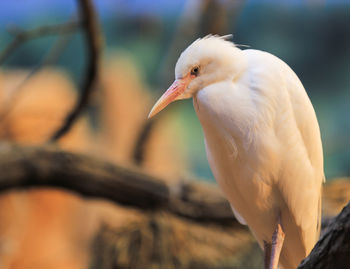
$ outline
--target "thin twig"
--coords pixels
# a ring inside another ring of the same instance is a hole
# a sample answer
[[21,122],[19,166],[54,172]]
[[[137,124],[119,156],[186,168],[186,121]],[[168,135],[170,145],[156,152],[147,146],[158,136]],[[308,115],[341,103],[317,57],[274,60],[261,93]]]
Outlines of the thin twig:
[[84,32],[87,46],[87,52],[88,60],[85,77],[82,85],[80,97],[78,101],[73,109],[66,118],[62,126],[58,130],[54,132],[49,142],[53,142],[57,140],[67,133],[72,126],[75,121],[87,105],[94,88],[96,87],[96,82],[98,77],[99,63],[99,56],[102,44],[101,35],[94,6],[90,0],[79,0],[82,23],[82,27]]
[[[48,65],[51,65],[57,61],[59,57],[62,53],[71,39],[74,32],[71,32],[67,34],[60,36],[48,53],[47,53],[42,61],[31,69],[30,71],[25,77],[15,88],[11,90],[11,94],[7,99],[1,110],[0,115],[0,122],[3,122],[15,106],[17,102],[21,95],[20,94],[23,87],[39,70]],[[63,31],[62,34],[64,33],[64,29],[61,28],[61,30],[56,33],[59,35],[62,33],[60,31]]]
[[[165,56],[159,66],[158,70],[158,74],[156,76],[158,83],[161,87],[166,87],[166,84],[170,82],[172,74],[169,70],[174,67],[174,63],[179,52],[179,47],[183,48],[184,41],[188,40],[192,36],[193,36],[197,27],[197,21],[199,21],[201,16],[200,10],[202,10],[201,6],[205,3],[205,1],[198,3],[194,5],[192,0],[192,2],[186,4],[186,8],[179,21],[177,29],[169,40],[171,40],[171,42],[168,41]],[[145,122],[137,138],[134,146],[133,155],[133,160],[136,165],[142,166],[143,161],[144,157],[145,148],[151,133],[156,123],[161,118],[158,116],[149,120]]]
[[46,66],[55,64],[58,60],[58,59],[61,55],[71,40],[73,35],[73,32],[70,33],[65,35],[63,35],[59,36],[56,42],[49,52],[45,57],[43,61],[42,62],[42,66]]
[[134,163],[138,165],[142,165],[145,156],[145,148],[147,144],[148,140],[153,129],[153,127],[155,123],[154,119],[148,119],[144,124],[142,128],[136,141],[133,153],[133,157]]
[[80,22],[75,21],[71,22],[53,25],[49,25],[41,26],[37,28],[29,30],[23,30],[15,28],[8,29],[14,35],[14,39],[8,45],[0,54],[0,65],[4,63],[7,58],[19,47],[26,41],[33,39],[42,37],[50,35],[63,34],[68,34],[76,31],[80,26]]

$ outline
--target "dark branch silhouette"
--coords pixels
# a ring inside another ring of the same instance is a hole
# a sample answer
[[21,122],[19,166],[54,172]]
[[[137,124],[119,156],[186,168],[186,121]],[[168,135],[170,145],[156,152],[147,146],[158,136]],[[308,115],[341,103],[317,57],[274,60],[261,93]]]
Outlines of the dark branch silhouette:
[[13,27],[8,30],[14,35],[14,38],[0,54],[0,65],[4,63],[7,59],[16,49],[22,45],[27,41],[33,39],[48,36],[48,35],[67,34],[74,32],[78,30],[80,26],[80,22],[75,21],[71,22],[52,25],[41,26],[37,28],[29,30],[23,30]]
[[[60,126],[58,130],[56,130],[48,142],[53,142],[57,140],[67,133],[87,105],[92,92],[96,85],[99,67],[99,56],[102,42],[96,13],[93,5],[90,0],[78,0],[79,3],[81,22],[70,22],[61,24],[46,26],[42,26],[31,30],[25,31],[15,28],[10,29],[14,36],[13,40],[0,54],[0,65],[20,46],[26,41],[32,39],[49,35],[70,33],[77,30],[79,27],[83,30],[87,46],[87,62],[85,76],[82,84],[80,97],[71,112],[67,116],[62,126]],[[34,68],[28,77],[35,73],[38,68]],[[54,52],[52,58],[55,59],[56,52]],[[57,52],[61,49],[57,48]]]
[[298,269],[325,269],[346,268],[350,268],[350,201],[339,215],[332,220],[331,220],[320,239],[308,257],[299,265]]
[[154,119],[150,119],[145,121],[136,141],[133,153],[133,157],[134,163],[138,165],[142,165],[145,156],[145,149],[148,140],[152,131],[153,127],[155,123]]
[[[18,189],[25,189],[43,187],[52,187],[74,192],[84,197],[106,199],[119,204],[131,206],[146,210],[164,210],[176,215],[197,221],[207,221],[222,225],[236,223],[228,203],[216,188],[196,181],[187,181],[174,185],[169,185],[157,178],[149,175],[136,168],[119,166],[88,156],[70,153],[51,148],[20,147],[4,144],[0,148],[0,192]],[[298,269],[317,268],[348,268],[350,264],[350,202],[337,217],[329,222],[323,235],[311,253],[309,257],[304,260]]]
[[147,209],[162,209],[170,211],[175,214],[198,220],[205,220],[218,222],[235,221],[229,206],[218,190],[206,185],[190,181],[171,186],[167,185],[161,180],[147,174],[136,168],[128,168],[116,165],[88,156],[60,151],[48,148],[20,147],[3,145],[0,152],[0,170],[4,172],[0,173],[0,191],[15,189],[38,187],[54,187],[72,191],[84,197],[107,199],[115,203]]
[[[60,56],[68,44],[74,32],[65,32],[69,28],[61,26],[63,27],[58,27],[57,32],[58,36],[58,40],[52,46],[49,51],[43,58],[40,63],[34,66],[21,82],[10,92],[6,102],[3,105],[0,112],[0,123],[4,121],[15,106],[21,95],[23,87],[34,75],[44,67],[51,65],[57,61],[59,56]],[[71,22],[72,25],[75,25],[75,22]],[[60,31],[65,34],[62,36]],[[68,22],[66,25],[69,26]]]
[[86,71],[81,89],[80,97],[75,106],[66,118],[62,126],[60,126],[58,130],[56,130],[50,139],[50,142],[53,142],[57,140],[67,133],[87,105],[90,97],[96,85],[97,80],[98,76],[99,64],[99,57],[101,49],[102,43],[102,39],[99,27],[96,13],[92,3],[90,0],[79,0],[80,11],[81,15],[82,25],[82,29],[84,32],[85,37],[87,46],[87,60]]

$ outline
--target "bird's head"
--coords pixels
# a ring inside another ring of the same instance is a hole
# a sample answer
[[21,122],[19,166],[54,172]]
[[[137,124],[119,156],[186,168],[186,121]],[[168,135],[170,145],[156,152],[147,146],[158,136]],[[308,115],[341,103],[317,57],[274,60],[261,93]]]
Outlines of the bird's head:
[[153,107],[148,117],[152,117],[166,107],[167,105],[176,100],[191,98],[193,96],[200,90],[211,84],[228,79],[233,79],[236,73],[238,62],[236,61],[237,57],[236,56],[240,51],[232,42],[225,40],[232,35],[222,37],[210,35],[200,39],[198,39],[183,51],[176,64],[175,71],[175,80],[165,93],[160,98]]

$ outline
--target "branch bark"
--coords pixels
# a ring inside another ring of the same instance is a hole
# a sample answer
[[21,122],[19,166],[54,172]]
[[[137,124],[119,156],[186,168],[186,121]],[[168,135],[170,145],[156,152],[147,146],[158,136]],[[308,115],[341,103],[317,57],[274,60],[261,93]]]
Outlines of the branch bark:
[[299,265],[298,269],[323,269],[346,268],[350,268],[350,201],[339,215],[332,220],[308,257]]
[[0,151],[0,191],[37,187],[51,187],[60,188],[77,193],[85,197],[107,199],[119,204],[128,205],[150,210],[163,209],[191,219],[221,222],[230,222],[234,221],[229,205],[217,190],[200,183],[186,182],[172,186],[167,185],[161,180],[146,174],[136,168],[129,168],[111,164],[92,157],[60,151],[52,148],[17,147],[12,145],[2,145]]
[[159,207],[166,203],[169,198],[169,194],[167,186],[153,177],[144,174],[138,171],[117,166],[86,156],[60,151],[50,148],[45,149],[41,148],[23,148],[7,145],[4,151],[4,145],[0,154],[0,170],[4,172],[0,174],[0,191],[12,189],[38,187],[56,187],[75,192],[83,196],[94,198],[101,198],[108,199],[117,203],[136,206],[143,208],[154,208]]
[[50,142],[54,142],[66,134],[87,105],[90,97],[93,91],[96,86],[96,82],[98,77],[99,63],[99,59],[102,43],[102,39],[97,18],[97,15],[91,0],[79,0],[80,11],[81,15],[82,23],[82,28],[84,32],[85,37],[87,46],[87,51],[88,61],[85,75],[81,90],[80,98],[79,99],[75,106],[66,118],[62,126],[57,130],[54,133],[50,139]]
[[[106,199],[119,204],[133,206],[150,211],[162,210],[197,221],[209,221],[218,224],[232,224],[237,223],[233,217],[229,205],[217,189],[203,183],[186,181],[179,184],[170,186],[159,179],[149,175],[136,168],[116,165],[88,156],[60,151],[53,148],[22,147],[6,144],[1,144],[0,151],[0,192],[16,189],[26,189],[36,187],[51,187],[60,188],[77,193],[85,197]],[[309,256],[300,264],[299,269],[318,268],[350,268],[350,202],[337,217],[330,221],[323,235]]]

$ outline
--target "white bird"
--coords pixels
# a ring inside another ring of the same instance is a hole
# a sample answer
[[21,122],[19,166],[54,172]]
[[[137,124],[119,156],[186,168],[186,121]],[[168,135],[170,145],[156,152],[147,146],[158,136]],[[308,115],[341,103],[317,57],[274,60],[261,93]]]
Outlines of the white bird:
[[301,82],[289,66],[278,58],[266,52],[251,49],[241,50],[223,37],[210,35],[195,41],[182,53],[177,62],[175,70],[175,81],[152,108],[149,117],[153,116],[173,101],[192,97],[195,109],[203,129],[208,161],[216,180],[230,203],[237,220],[243,224],[247,224],[265,253],[265,268],[277,268],[278,262],[285,269],[295,268],[309,253],[318,239],[320,230],[321,198],[322,183],[324,179],[322,146],[319,127],[313,107]]

